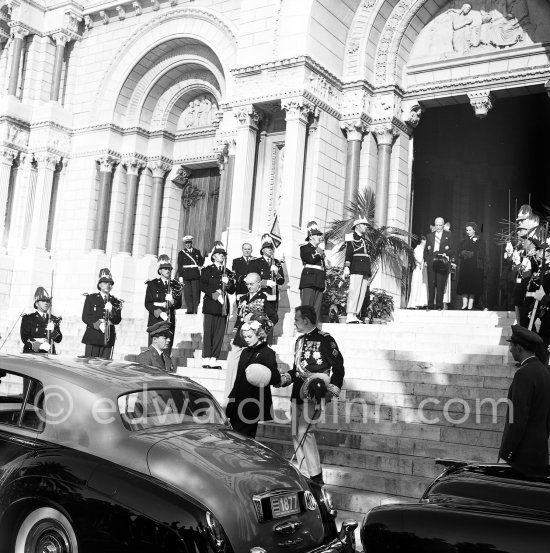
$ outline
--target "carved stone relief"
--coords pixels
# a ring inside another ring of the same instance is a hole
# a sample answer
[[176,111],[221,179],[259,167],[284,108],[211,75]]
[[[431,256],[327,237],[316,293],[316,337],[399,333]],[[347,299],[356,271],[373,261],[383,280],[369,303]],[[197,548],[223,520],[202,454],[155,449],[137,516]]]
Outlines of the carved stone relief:
[[190,101],[189,105],[187,106],[182,114],[181,120],[183,124],[183,129],[189,129],[213,125],[218,110],[218,106],[214,97],[210,94],[203,94]]
[[27,147],[29,138],[29,133],[28,131],[17,126],[12,124],[9,124],[6,130],[6,138],[7,142],[8,142],[21,147]]

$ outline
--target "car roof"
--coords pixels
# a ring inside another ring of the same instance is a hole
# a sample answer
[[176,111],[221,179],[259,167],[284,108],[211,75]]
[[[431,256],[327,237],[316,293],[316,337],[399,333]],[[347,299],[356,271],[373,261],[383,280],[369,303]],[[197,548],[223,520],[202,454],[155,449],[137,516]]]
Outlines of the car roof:
[[73,358],[54,355],[12,354],[0,354],[0,369],[22,374],[46,383],[52,379],[56,381],[63,380],[95,394],[102,392],[108,387],[110,396],[118,396],[145,387],[151,388],[178,387],[194,388],[204,390],[204,388],[188,378],[170,374],[160,369],[132,362],[107,360],[96,358]]

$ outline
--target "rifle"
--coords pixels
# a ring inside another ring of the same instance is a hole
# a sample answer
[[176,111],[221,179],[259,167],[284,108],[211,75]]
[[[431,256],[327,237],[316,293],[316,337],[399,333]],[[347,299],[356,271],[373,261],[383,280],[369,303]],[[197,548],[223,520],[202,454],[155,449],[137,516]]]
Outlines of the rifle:
[[[51,291],[50,302],[47,315],[47,326],[52,320],[52,313],[53,293],[54,271],[52,268],[51,282],[50,293]],[[53,341],[51,338],[52,334],[50,330],[47,330],[47,339],[49,346],[48,354],[52,354],[53,350]]]

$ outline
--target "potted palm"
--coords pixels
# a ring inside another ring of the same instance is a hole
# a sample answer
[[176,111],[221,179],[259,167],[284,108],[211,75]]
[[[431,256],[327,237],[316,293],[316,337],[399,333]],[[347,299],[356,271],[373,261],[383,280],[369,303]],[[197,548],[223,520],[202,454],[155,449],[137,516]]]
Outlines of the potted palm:
[[349,280],[343,277],[343,267],[328,266],[326,269],[325,286],[325,290],[322,301],[322,311],[328,315],[328,322],[345,322],[346,312],[347,294],[349,286]]
[[392,319],[394,308],[394,304],[393,297],[385,291],[380,289],[371,289],[369,292],[369,300],[365,310],[365,318],[368,320],[369,324],[385,324]]

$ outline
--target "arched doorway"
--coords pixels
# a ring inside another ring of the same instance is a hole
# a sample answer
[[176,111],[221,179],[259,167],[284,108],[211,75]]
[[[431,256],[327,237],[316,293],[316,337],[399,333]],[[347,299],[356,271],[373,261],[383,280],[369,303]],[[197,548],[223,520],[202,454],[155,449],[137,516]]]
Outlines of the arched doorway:
[[550,187],[547,183],[550,166],[550,138],[546,123],[550,117],[550,101],[544,93],[513,97],[499,97],[485,119],[477,119],[469,103],[430,108],[424,114],[415,134],[414,142],[412,231],[417,235],[426,234],[435,217],[440,216],[451,222],[456,244],[464,237],[464,224],[475,220],[487,245],[488,259],[483,305],[493,309],[507,307],[502,278],[502,246],[498,245],[497,233],[506,229],[505,221],[510,217],[515,220],[516,206],[530,202],[535,210],[550,209]]

